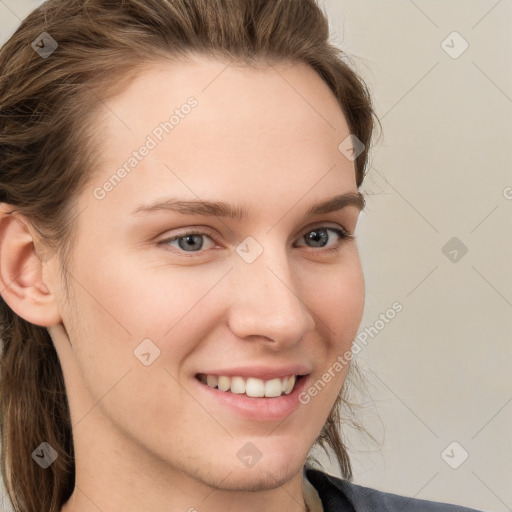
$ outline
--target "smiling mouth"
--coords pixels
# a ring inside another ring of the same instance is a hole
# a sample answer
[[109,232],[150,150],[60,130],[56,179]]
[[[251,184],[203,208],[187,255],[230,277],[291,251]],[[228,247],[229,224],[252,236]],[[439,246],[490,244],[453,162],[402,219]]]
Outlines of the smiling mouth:
[[252,377],[245,378],[240,376],[232,376],[234,377],[220,375],[218,376],[199,373],[195,377],[202,383],[212,388],[225,392],[237,394],[243,394],[249,397],[255,397],[276,398],[281,396],[290,394],[293,390],[296,384],[304,375],[291,375],[280,378],[276,378],[268,380],[263,380],[258,378]]

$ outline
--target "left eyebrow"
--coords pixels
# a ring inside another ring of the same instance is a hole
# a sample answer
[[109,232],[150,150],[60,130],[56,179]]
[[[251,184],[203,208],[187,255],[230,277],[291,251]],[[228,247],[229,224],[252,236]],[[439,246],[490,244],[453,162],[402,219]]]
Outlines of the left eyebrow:
[[360,211],[364,210],[365,206],[365,200],[363,195],[359,192],[352,192],[339,195],[315,204],[306,213],[307,216],[312,215],[320,215],[340,210],[348,206],[354,206]]
[[[224,202],[187,200],[183,200],[176,198],[170,198],[165,200],[145,205],[140,205],[129,213],[134,216],[163,210],[173,211],[181,214],[224,217],[239,221],[249,217],[248,211],[238,206],[233,206]],[[320,215],[340,210],[348,206],[354,206],[360,211],[364,209],[365,205],[365,200],[363,196],[360,192],[349,192],[327,199],[315,204],[307,210],[306,216],[316,215]]]

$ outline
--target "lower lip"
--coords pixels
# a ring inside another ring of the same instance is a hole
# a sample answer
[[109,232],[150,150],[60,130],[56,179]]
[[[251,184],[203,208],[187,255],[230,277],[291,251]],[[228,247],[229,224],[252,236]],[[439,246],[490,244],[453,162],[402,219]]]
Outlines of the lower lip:
[[304,376],[297,381],[291,393],[287,395],[282,395],[278,397],[267,398],[263,397],[260,398],[250,397],[244,394],[237,394],[218,390],[207,385],[194,378],[194,380],[201,393],[205,394],[208,398],[230,409],[237,414],[247,419],[255,421],[276,421],[283,420],[300,407],[298,396],[305,387],[309,376]]

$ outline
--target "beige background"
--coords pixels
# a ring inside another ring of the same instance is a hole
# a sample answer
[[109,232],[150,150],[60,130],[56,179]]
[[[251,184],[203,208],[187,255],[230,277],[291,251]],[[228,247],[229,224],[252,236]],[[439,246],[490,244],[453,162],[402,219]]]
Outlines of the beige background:
[[[512,270],[512,58],[512,0],[324,0],[335,40],[348,53],[371,87],[384,132],[373,154],[373,161],[364,190],[369,194],[367,210],[361,217],[358,235],[367,288],[366,307],[360,331],[374,327],[368,343],[357,356],[366,381],[356,396],[361,405],[357,413],[360,421],[378,439],[376,443],[347,428],[356,483],[420,498],[457,503],[486,511],[503,512],[512,510]],[[0,0],[0,41],[5,41],[26,14],[41,2],[34,0]],[[398,300],[404,309],[382,327],[377,321]],[[458,246],[442,248],[455,236]],[[468,458],[456,469],[461,460],[467,451]]]

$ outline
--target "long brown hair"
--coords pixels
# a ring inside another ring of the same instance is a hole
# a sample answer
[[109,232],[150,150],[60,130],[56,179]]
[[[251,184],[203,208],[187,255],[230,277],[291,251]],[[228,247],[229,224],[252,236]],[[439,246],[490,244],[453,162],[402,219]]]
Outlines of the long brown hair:
[[[314,0],[48,0],[29,15],[0,51],[0,201],[32,222],[48,246],[59,253],[64,269],[68,263],[74,234],[74,202],[90,179],[100,147],[93,128],[94,116],[100,104],[120,91],[148,63],[156,59],[186,59],[188,55],[197,54],[253,65],[283,61],[308,63],[318,73],[335,95],[346,118],[350,131],[366,146],[355,162],[357,187],[362,185],[376,119],[367,87],[339,49],[330,42],[327,18]],[[30,323],[13,312],[2,299],[0,303],[0,336],[2,343],[0,366],[0,388],[1,472],[15,512],[58,512],[74,490],[75,470],[71,422],[63,374],[52,340],[46,328]],[[350,480],[352,475],[350,461],[339,431],[340,407],[346,401],[341,393],[317,441],[322,448],[327,444],[335,454],[343,476]],[[43,469],[32,460],[32,453],[43,442],[48,442],[59,455],[50,467]]]

